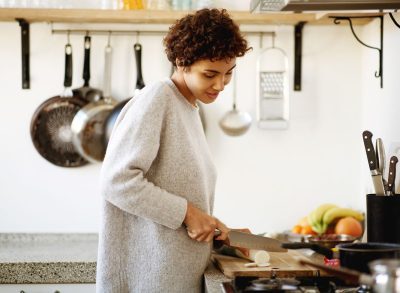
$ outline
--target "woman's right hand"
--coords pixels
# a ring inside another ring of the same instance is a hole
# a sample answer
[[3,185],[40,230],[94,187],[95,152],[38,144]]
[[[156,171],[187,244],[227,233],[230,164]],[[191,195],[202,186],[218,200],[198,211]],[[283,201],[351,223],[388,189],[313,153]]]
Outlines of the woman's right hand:
[[219,238],[224,239],[227,237],[229,230],[224,224],[217,219],[205,213],[188,202],[186,215],[184,221],[184,223],[186,226],[189,237],[200,242],[202,241],[209,242],[213,241],[215,229],[221,230],[221,235],[219,235]]

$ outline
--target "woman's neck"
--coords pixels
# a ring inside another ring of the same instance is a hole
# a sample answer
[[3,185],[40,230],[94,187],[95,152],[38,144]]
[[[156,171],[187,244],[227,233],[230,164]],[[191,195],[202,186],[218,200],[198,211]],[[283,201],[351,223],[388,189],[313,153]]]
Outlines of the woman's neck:
[[196,100],[197,100],[193,95],[187,85],[184,79],[183,74],[177,71],[174,71],[173,76],[172,74],[171,79],[174,83],[183,96],[187,99],[188,102],[194,106],[196,106]]

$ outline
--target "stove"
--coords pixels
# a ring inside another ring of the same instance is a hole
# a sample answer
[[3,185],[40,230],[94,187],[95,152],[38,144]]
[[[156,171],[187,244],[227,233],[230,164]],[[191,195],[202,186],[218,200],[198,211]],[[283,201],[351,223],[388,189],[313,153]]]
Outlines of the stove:
[[372,292],[368,287],[355,285],[351,286],[347,284],[343,281],[335,277],[306,277],[284,278],[273,277],[271,278],[243,277],[237,277],[231,281],[222,283],[223,292],[228,293],[260,292],[288,292],[295,293],[299,292],[316,293],[352,293],[350,292],[359,293],[370,293]]

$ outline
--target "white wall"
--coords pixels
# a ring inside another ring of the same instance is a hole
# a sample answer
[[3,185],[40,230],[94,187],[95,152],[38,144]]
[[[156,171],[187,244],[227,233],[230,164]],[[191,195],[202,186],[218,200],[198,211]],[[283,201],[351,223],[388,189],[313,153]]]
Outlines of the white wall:
[[[230,85],[214,105],[206,106],[207,136],[218,170],[219,176],[216,193],[215,215],[231,227],[249,227],[253,232],[278,231],[287,229],[319,203],[330,202],[364,210],[364,183],[365,155],[362,148],[361,132],[367,124],[363,108],[374,109],[380,95],[394,101],[399,90],[396,78],[400,57],[394,53],[399,44],[400,31],[390,27],[388,22],[385,40],[385,89],[380,91],[378,82],[373,76],[376,58],[354,40],[347,26],[305,26],[303,44],[303,91],[290,93],[290,128],[285,131],[258,130],[255,122],[247,134],[239,138],[226,137],[218,127],[218,121],[231,106],[231,89]],[[94,232],[98,230],[100,203],[98,178],[100,166],[93,164],[73,169],[61,168],[53,165],[41,158],[32,145],[29,132],[29,124],[33,113],[40,103],[63,90],[63,49],[66,39],[64,35],[51,35],[49,24],[37,23],[31,25],[31,90],[21,90],[20,29],[17,23],[0,23],[0,87],[2,91],[0,113],[1,161],[0,174],[0,232]],[[132,47],[135,37],[113,37],[114,55],[112,92],[116,98],[123,99],[133,93],[136,77]],[[254,50],[238,61],[238,106],[255,117],[255,67],[259,46],[259,37],[247,37]],[[161,44],[161,36],[140,36],[143,47],[143,66],[145,83],[149,83],[168,75],[170,69]],[[93,36],[91,86],[102,87],[103,51],[107,37]],[[290,57],[292,89],[293,51],[293,28],[289,26],[271,26],[277,33],[276,45],[284,48]],[[73,87],[82,86],[81,76],[83,36],[71,37],[74,53],[74,70]],[[358,28],[363,36],[376,35],[374,24]],[[388,104],[385,112],[394,106]]]
[[[399,56],[400,40],[400,29],[394,25],[391,19],[387,16],[384,22],[384,53],[383,68],[384,72],[383,89],[381,89],[377,86],[379,81],[371,82],[371,78],[378,69],[378,54],[375,50],[363,49],[362,61],[363,65],[362,69],[363,101],[363,116],[362,123],[364,128],[369,130],[374,134],[374,138],[381,137],[385,144],[386,151],[387,167],[389,159],[393,155],[397,155],[400,159],[400,134],[398,125],[400,104],[400,85],[399,78],[400,60]],[[379,21],[376,20],[366,27],[363,36],[366,43],[379,48]],[[365,191],[369,193],[372,189],[371,179],[369,175],[368,168],[364,168]],[[399,23],[400,21],[400,13],[393,14]],[[362,165],[367,166],[365,159]],[[399,179],[396,183],[400,184]]]

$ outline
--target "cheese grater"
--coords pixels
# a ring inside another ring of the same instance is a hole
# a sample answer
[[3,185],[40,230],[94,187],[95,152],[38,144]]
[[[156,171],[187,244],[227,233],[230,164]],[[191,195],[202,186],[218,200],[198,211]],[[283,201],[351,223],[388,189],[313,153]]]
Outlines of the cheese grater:
[[281,49],[274,46],[263,50],[262,49],[257,61],[257,87],[256,91],[257,101],[257,115],[258,125],[260,128],[271,129],[285,129],[288,127],[289,115],[289,105],[288,60],[286,53]]

